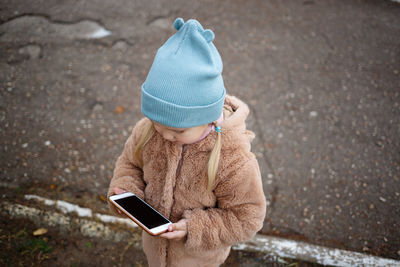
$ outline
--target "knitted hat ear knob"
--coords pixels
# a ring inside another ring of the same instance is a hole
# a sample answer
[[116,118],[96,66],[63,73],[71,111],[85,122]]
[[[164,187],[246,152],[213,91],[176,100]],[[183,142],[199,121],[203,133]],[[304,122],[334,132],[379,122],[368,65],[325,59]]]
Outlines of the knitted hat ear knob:
[[179,30],[184,24],[184,20],[181,18],[177,18],[174,23],[174,25],[175,29],[179,31]]
[[215,36],[212,30],[208,29],[203,32],[203,36],[208,43],[212,42],[214,40]]

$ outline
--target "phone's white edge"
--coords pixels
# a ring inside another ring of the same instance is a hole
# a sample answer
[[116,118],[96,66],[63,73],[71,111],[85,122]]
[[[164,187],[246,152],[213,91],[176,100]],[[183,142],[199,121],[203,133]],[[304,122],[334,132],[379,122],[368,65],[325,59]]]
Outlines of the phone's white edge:
[[116,200],[130,196],[134,196],[134,194],[130,192],[124,192],[126,193],[116,194],[118,195],[113,195],[109,197],[112,200]]
[[[157,235],[167,231],[170,224],[172,224],[173,223],[169,222],[163,225],[161,225],[157,227],[149,229],[139,221],[128,213],[126,210],[117,203],[114,201],[116,200],[130,196],[134,196],[134,194],[130,192],[126,192],[119,194],[110,196],[109,198],[112,202],[122,210],[126,212],[123,212],[129,217],[134,220],[134,222],[140,226],[148,232],[153,235]],[[155,212],[159,213],[158,211]]]

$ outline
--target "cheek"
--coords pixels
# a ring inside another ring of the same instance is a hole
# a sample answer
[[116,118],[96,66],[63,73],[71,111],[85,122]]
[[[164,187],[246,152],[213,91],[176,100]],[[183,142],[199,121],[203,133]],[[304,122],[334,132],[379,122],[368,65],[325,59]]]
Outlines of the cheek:
[[193,132],[190,132],[180,135],[177,139],[182,142],[187,144],[192,143],[196,141],[201,137],[202,133],[191,131]]
[[175,136],[176,140],[183,143],[188,144],[193,142],[193,135],[185,133],[184,134],[180,134]]

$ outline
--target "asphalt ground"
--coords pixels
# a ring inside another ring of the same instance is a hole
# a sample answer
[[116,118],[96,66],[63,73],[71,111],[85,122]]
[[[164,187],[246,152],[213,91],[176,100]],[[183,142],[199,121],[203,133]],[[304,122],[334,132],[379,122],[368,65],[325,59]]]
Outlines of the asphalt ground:
[[[0,178],[3,183],[29,189],[56,190],[58,199],[74,199],[79,202],[83,194],[104,195],[116,160],[133,125],[140,117],[140,85],[144,80],[157,49],[173,32],[172,23],[176,17],[195,18],[216,33],[215,41],[224,62],[224,80],[228,92],[246,101],[252,109],[247,126],[257,134],[252,148],[259,160],[269,207],[262,233],[400,260],[400,236],[399,232],[400,210],[400,140],[400,5],[396,2],[359,0],[343,1],[182,1],[40,1],[30,2],[15,0],[0,2],[0,137]],[[106,35],[106,31],[96,31],[100,26],[112,34],[94,39],[93,31]]]

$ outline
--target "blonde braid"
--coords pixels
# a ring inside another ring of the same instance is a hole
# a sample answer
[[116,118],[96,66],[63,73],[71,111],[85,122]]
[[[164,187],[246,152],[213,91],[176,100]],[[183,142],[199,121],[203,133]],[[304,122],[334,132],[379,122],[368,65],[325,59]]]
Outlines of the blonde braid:
[[143,146],[147,143],[154,134],[155,133],[155,129],[153,124],[150,120],[145,126],[140,138],[135,148],[134,155],[134,159],[141,165],[139,166],[143,168],[143,160],[141,154]]
[[208,163],[208,191],[211,192],[212,187],[215,181],[215,179],[218,168],[220,158],[220,154],[222,143],[221,132],[221,128],[214,123],[216,130],[217,134],[217,138],[210,156]]

